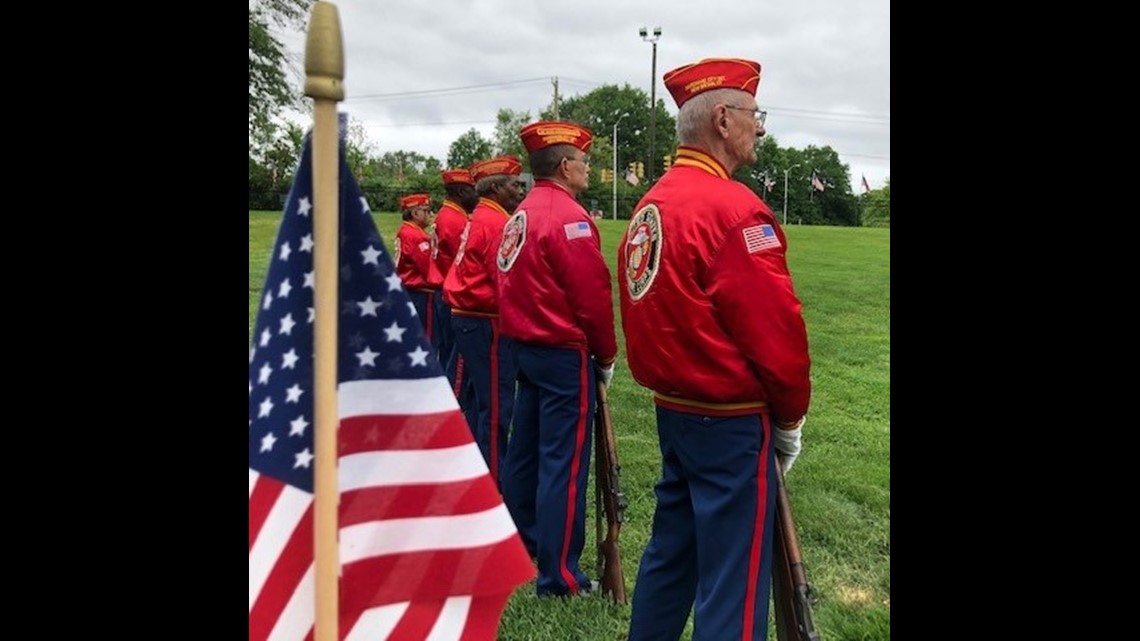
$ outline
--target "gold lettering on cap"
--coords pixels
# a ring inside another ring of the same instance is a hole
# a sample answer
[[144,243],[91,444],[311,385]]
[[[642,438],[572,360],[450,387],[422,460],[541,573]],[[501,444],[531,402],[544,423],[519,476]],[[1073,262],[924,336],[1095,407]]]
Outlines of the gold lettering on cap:
[[684,89],[689,93],[693,94],[713,88],[718,87],[724,83],[726,77],[723,74],[718,76],[711,76],[695,80],[685,85]]

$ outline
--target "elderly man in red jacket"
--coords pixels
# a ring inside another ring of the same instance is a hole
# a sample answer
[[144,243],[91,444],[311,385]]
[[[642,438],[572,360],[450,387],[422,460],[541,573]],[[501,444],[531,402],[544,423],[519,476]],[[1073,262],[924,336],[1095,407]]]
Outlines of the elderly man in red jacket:
[[800,429],[810,401],[809,358],[806,329],[786,261],[787,239],[769,208],[748,187],[730,178],[735,169],[757,162],[756,144],[764,134],[765,113],[756,103],[760,64],[743,59],[708,59],[665,73],[664,82],[679,107],[677,160],[641,200],[619,247],[618,264],[623,329],[631,375],[654,394],[662,463],[652,535],[639,567],[629,635],[630,641],[678,639],[693,608],[693,640],[766,639],[778,451],[786,470],[800,451]]
[[514,424],[502,481],[504,499],[529,550],[538,558],[537,595],[571,595],[591,590],[591,583],[578,565],[585,541],[585,515],[596,376],[601,375],[608,384],[617,352],[615,337],[610,274],[600,250],[600,239],[595,223],[575,198],[589,186],[588,152],[593,139],[589,130],[569,122],[535,122],[520,132],[536,183],[505,227],[498,257],[501,331],[515,342],[518,365],[518,388]]
[[452,323],[459,352],[463,357],[465,372],[474,385],[476,422],[471,425],[474,438],[484,456],[493,478],[498,482],[501,462],[505,453],[515,395],[515,361],[511,341],[500,336],[496,257],[504,226],[522,198],[518,179],[522,165],[514,156],[503,156],[474,164],[470,169],[479,199],[453,265],[444,282],[444,298],[452,309]]
[[432,239],[428,232],[433,217],[429,195],[425,193],[407,195],[401,199],[403,222],[397,232],[394,256],[396,271],[412,301],[432,347],[438,351],[440,337],[436,299],[443,280],[440,273],[431,259]]
[[[434,241],[433,258],[442,277],[446,278],[455,261],[464,232],[470,219],[470,214],[478,203],[474,180],[467,169],[451,169],[441,171],[446,197],[436,216],[433,232]],[[462,358],[455,346],[454,330],[451,325],[451,307],[439,295],[437,308],[438,324],[440,333],[439,350],[439,359],[445,370],[454,392],[470,423],[474,423],[477,419],[474,413],[474,391],[469,378],[465,376]]]

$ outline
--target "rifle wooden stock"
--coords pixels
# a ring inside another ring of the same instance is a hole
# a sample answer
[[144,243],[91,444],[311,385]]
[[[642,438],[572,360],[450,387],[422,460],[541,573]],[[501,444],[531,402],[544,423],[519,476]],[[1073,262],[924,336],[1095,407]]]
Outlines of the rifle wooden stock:
[[777,502],[774,537],[773,588],[774,615],[778,641],[820,641],[819,634],[815,631],[811,606],[812,591],[804,568],[789,499],[779,466],[777,468]]
[[[625,605],[627,601],[618,540],[627,502],[620,488],[620,471],[613,428],[605,385],[600,380],[597,385],[597,410],[595,424],[595,513],[597,549],[597,571],[603,596],[609,594],[615,603]],[[603,539],[602,516],[604,510],[607,526]]]

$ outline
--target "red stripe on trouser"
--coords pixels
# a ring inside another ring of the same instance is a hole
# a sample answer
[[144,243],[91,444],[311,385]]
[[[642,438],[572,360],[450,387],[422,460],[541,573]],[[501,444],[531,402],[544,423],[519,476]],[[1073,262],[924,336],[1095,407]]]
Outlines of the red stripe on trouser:
[[[460,397],[462,387],[464,368],[464,363],[462,355],[457,353],[455,381],[453,388],[453,392],[457,399]],[[463,408],[465,411],[469,408]],[[458,353],[458,348],[455,349]]]
[[499,482],[498,469],[498,433],[499,409],[499,382],[498,378],[499,366],[498,354],[499,336],[498,318],[491,318],[492,336],[490,355],[491,412],[490,421],[490,473],[497,486]]
[[743,617],[742,640],[748,641],[753,638],[753,625],[755,614],[755,603],[759,568],[761,564],[761,556],[767,500],[767,495],[769,450],[771,442],[771,425],[763,413],[760,417],[763,443],[758,456],[757,491],[756,515],[750,552]]
[[576,509],[577,479],[581,464],[581,458],[586,434],[589,396],[587,367],[588,361],[587,355],[584,349],[579,349],[580,363],[579,416],[576,429],[574,453],[572,459],[570,475],[567,485],[567,495],[566,518],[562,546],[559,563],[560,571],[569,588],[571,593],[577,593],[580,588],[573,574],[568,568],[567,561]]
[[429,341],[431,341],[433,334],[433,311],[434,306],[433,301],[434,292],[428,292],[425,294],[426,298],[426,311],[425,326],[426,336]]

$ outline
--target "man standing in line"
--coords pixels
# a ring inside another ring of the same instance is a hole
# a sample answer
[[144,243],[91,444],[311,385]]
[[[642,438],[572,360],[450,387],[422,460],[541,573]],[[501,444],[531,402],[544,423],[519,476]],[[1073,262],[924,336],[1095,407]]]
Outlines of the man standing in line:
[[530,553],[538,559],[537,595],[571,595],[591,590],[591,582],[578,566],[585,541],[585,521],[596,376],[602,376],[608,385],[617,355],[610,274],[602,255],[598,231],[589,215],[575,199],[589,185],[588,151],[592,143],[592,132],[576,124],[564,122],[536,122],[520,130],[536,183],[505,227],[498,255],[501,330],[515,342],[518,366],[518,391],[512,432],[502,478],[503,497]]
[[436,298],[443,279],[431,259],[432,244],[427,229],[431,225],[432,215],[429,194],[423,193],[401,197],[401,204],[403,221],[396,235],[394,258],[396,271],[415,306],[416,312],[424,326],[425,332],[433,348],[438,349],[440,335],[436,313]]
[[[442,170],[442,176],[446,197],[436,216],[434,231],[435,242],[433,258],[442,277],[446,278],[454,262],[471,213],[478,202],[474,181],[467,169]],[[440,340],[439,358],[459,403],[471,424],[477,419],[472,410],[474,403],[474,392],[469,377],[465,377],[462,359],[455,346],[454,332],[451,323],[451,309],[442,296],[438,296],[437,312],[439,320]]]
[[452,308],[452,323],[459,352],[463,356],[465,373],[474,384],[476,421],[469,426],[494,479],[499,482],[499,468],[506,449],[515,393],[515,361],[511,341],[500,337],[496,256],[505,224],[521,200],[521,192],[517,177],[521,172],[521,163],[514,156],[503,156],[473,164],[471,172],[479,199],[453,265],[444,282],[444,298]]
[[664,82],[679,107],[677,160],[641,200],[619,247],[618,263],[623,327],[631,375],[654,392],[662,464],[652,536],[639,566],[629,637],[630,641],[678,639],[693,608],[695,641],[766,638],[776,480],[776,452],[786,472],[800,451],[801,429],[810,401],[810,362],[805,327],[786,261],[787,239],[769,208],[744,185],[729,178],[736,169],[756,161],[756,143],[764,134],[765,113],[755,102],[761,65],[743,59],[708,59],[665,73]]

